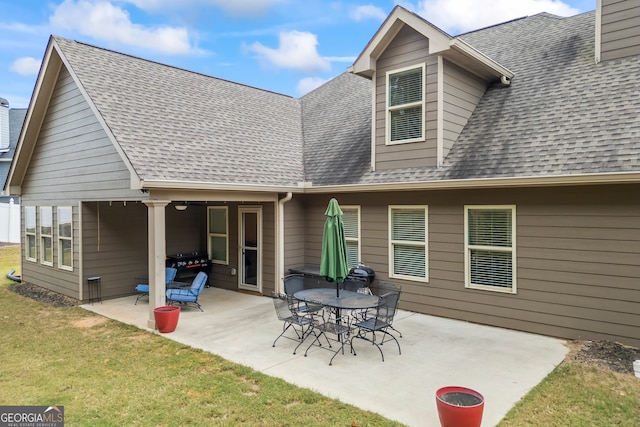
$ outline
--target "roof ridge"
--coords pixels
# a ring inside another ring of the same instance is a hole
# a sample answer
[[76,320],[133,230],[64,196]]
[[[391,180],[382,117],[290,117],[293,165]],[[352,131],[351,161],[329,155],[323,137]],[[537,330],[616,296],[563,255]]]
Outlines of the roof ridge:
[[99,50],[123,56],[169,68],[190,73],[240,86],[242,86],[264,92],[270,93],[292,99],[296,99],[295,97],[277,92],[226,79],[196,71],[157,61],[127,53],[95,45],[82,41],[69,39],[62,37],[53,35],[52,37],[56,40],[61,40],[75,43]]

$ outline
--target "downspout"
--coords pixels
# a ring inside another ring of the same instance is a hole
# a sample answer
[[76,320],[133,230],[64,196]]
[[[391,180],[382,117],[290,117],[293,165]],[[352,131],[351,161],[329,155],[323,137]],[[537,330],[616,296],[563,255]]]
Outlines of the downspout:
[[292,199],[292,192],[288,192],[285,197],[278,201],[278,243],[277,252],[278,262],[277,275],[275,287],[275,292],[279,293],[283,293],[282,284],[282,280],[284,276],[284,262],[285,264],[284,255],[284,204],[288,202]]

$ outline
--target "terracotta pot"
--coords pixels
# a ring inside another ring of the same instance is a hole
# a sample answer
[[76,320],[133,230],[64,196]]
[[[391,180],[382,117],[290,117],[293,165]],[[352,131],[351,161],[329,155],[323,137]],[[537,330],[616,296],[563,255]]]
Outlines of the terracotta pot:
[[436,393],[436,401],[439,418],[442,427],[480,427],[482,418],[484,403],[484,399],[482,395],[475,391],[464,387],[454,386],[449,386],[438,389]]
[[178,322],[180,310],[180,306],[161,306],[154,309],[154,316],[157,328],[160,333],[168,333],[173,332],[176,328]]

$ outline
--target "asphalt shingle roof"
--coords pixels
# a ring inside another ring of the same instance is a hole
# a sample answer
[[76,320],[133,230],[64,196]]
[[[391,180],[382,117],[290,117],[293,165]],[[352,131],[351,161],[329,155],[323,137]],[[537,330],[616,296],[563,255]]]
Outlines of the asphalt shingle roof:
[[[499,84],[489,87],[444,162],[441,168],[402,168],[391,170],[370,171],[366,168],[356,168],[345,174],[313,173],[316,169],[323,170],[321,161],[305,151],[308,157],[305,162],[308,179],[316,185],[362,184],[408,182],[504,177],[550,176],[640,171],[640,56],[631,57],[594,64],[594,13],[592,12],[568,18],[562,18],[545,13],[517,20],[460,36],[466,42],[515,73],[511,86],[503,87]],[[359,135],[350,147],[352,156],[357,157],[359,150],[370,151],[370,141],[357,122],[346,120],[332,120],[333,128],[346,127],[341,133]],[[371,100],[361,105],[340,105],[341,110],[365,109],[370,116]],[[354,85],[355,90],[368,90],[364,86]],[[332,96],[337,100],[341,91],[334,91]],[[319,91],[332,91],[328,85]]]
[[303,180],[302,147],[302,126],[300,100],[103,49],[57,37],[55,41],[62,50],[70,65],[140,177],[147,180],[158,180],[261,185],[291,185]]
[[298,100],[292,98],[63,39],[55,39],[140,177],[146,179],[291,186],[309,180],[314,186],[352,184],[395,183],[501,177],[529,177],[640,171],[640,55],[596,64],[594,60],[594,11],[566,19],[543,13],[459,36],[466,42],[515,73],[510,87],[490,86],[440,168],[404,168],[371,172],[371,81],[346,72]]

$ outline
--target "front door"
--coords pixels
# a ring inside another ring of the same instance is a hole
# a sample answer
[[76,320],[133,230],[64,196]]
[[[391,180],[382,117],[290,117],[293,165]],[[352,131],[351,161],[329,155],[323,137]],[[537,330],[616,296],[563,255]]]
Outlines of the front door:
[[241,206],[239,209],[239,264],[240,270],[238,276],[239,281],[238,285],[239,289],[250,290],[260,292],[262,291],[261,282],[262,258],[262,207],[258,206],[253,207],[247,206]]

